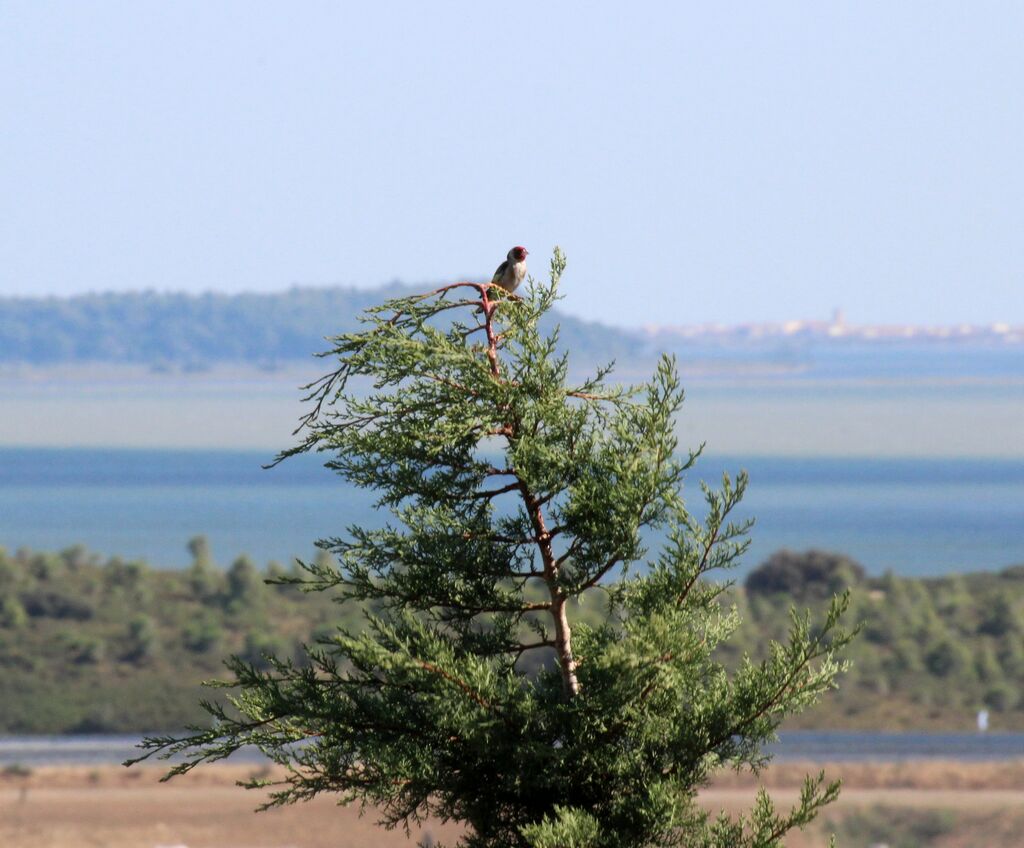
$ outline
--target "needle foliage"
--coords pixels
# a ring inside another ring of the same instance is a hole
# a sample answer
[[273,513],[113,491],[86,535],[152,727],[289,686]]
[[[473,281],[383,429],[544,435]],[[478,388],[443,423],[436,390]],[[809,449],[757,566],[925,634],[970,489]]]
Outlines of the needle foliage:
[[[232,658],[229,706],[206,705],[216,721],[185,736],[148,738],[146,755],[181,755],[173,775],[255,744],[288,772],[270,788],[269,805],[292,803],[325,793],[372,808],[384,826],[409,826],[430,817],[463,823],[462,848],[639,848],[649,846],[774,846],[837,795],[838,785],[810,777],[795,808],[779,812],[763,792],[743,817],[714,816],[698,805],[696,793],[719,768],[758,769],[767,762],[762,749],[785,716],[806,707],[831,687],[842,665],[835,654],[851,637],[838,626],[847,598],[837,597],[819,623],[794,612],[787,641],[772,645],[766,660],[728,670],[715,655],[739,624],[736,613],[721,602],[726,583],[708,576],[731,565],[744,550],[747,525],[729,518],[747,486],[745,474],[702,490],[707,518],[697,521],[685,507],[681,487],[697,454],[680,454],[673,425],[684,398],[673,360],[663,359],[648,383],[626,389],[608,384],[609,368],[574,383],[555,333],[544,334],[540,320],[555,302],[565,260],[556,249],[548,283],[531,282],[524,297],[514,299],[492,286],[460,282],[421,296],[394,299],[364,313],[362,330],[333,338],[334,369],[311,387],[299,445],[281,455],[323,450],[327,466],[352,483],[373,490],[390,519],[379,528],[349,527],[344,535],[320,542],[335,556],[307,566],[301,589],[333,593],[364,611],[362,628],[341,630],[309,647],[306,663],[275,659],[269,669]],[[642,540],[656,536],[663,541],[650,552]]]

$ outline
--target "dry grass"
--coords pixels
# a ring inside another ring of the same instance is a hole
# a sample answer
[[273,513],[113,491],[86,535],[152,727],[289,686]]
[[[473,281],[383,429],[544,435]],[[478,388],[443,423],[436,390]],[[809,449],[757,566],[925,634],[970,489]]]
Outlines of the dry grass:
[[[166,784],[159,784],[160,768],[75,767],[41,768],[26,776],[0,775],[0,847],[5,848],[198,848],[394,848],[416,844],[401,831],[384,831],[376,826],[373,815],[360,816],[356,808],[340,808],[329,798],[256,814],[254,810],[263,796],[234,786],[254,773],[252,768],[224,765],[203,769]],[[436,839],[452,839],[457,829],[430,824],[424,831]]]
[[[261,796],[234,786],[254,773],[253,767],[223,764],[206,768],[161,785],[159,767],[48,767],[21,774],[0,772],[0,845],[4,848],[155,848],[160,845],[199,848],[394,848],[416,844],[402,833],[378,830],[371,814],[360,818],[356,810],[338,807],[329,799],[259,814],[252,813]],[[827,830],[839,832],[842,846],[866,846],[881,841],[893,848],[924,846],[954,848],[983,845],[1024,846],[1024,761],[997,763],[928,762],[899,764],[851,763],[825,766],[827,774],[845,780],[842,798],[806,833],[792,835],[786,845],[797,848],[826,844]],[[735,811],[748,808],[758,782],[747,776],[725,774],[700,797],[707,808]],[[781,807],[794,802],[803,776],[822,767],[814,763],[782,763],[769,768],[761,777]],[[433,838],[451,840],[456,829],[429,825]]]
[[863,762],[832,764],[823,764],[808,762],[785,762],[772,765],[757,778],[750,774],[722,773],[714,781],[713,788],[721,789],[753,787],[760,784],[770,788],[795,788],[800,786],[805,775],[815,773],[824,768],[828,777],[842,779],[844,790],[896,789],[973,791],[984,790],[1001,790],[1024,791],[1024,759],[999,762],[970,762],[935,760],[922,760],[897,763],[877,763]]

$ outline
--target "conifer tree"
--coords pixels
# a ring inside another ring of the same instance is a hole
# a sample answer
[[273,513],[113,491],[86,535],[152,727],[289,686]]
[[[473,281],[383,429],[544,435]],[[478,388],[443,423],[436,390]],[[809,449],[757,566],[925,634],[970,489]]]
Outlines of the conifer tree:
[[[275,658],[269,668],[232,658],[229,705],[206,704],[215,722],[186,736],[148,738],[146,755],[183,755],[171,776],[255,744],[288,771],[272,786],[267,806],[302,801],[324,792],[372,807],[384,826],[410,825],[431,817],[464,824],[463,848],[638,848],[649,846],[774,846],[838,795],[838,785],[810,776],[795,808],[779,812],[763,791],[748,814],[734,818],[704,812],[696,794],[719,768],[758,769],[767,762],[763,749],[784,717],[809,705],[830,687],[842,666],[835,653],[850,639],[837,623],[847,599],[837,598],[817,626],[794,612],[787,643],[773,645],[767,660],[726,669],[715,650],[737,628],[737,615],[721,601],[727,582],[710,579],[745,551],[747,526],[730,518],[746,487],[746,476],[726,477],[717,491],[702,485],[707,517],[698,522],[683,505],[682,484],[698,453],[679,454],[673,422],[684,398],[673,360],[664,357],[648,383],[627,389],[608,384],[609,367],[575,383],[555,332],[545,333],[540,322],[555,302],[565,260],[556,249],[548,284],[532,282],[522,299],[486,284],[456,283],[423,295],[393,299],[363,314],[363,329],[333,339],[337,367],[311,386],[299,444],[278,459],[309,450],[328,454],[326,465],[351,483],[374,491],[391,520],[379,528],[354,527],[319,544],[334,555],[306,566],[303,590],[335,592],[342,602],[361,604],[366,626],[338,633],[309,647],[305,664]],[[648,552],[644,539],[662,539]]]

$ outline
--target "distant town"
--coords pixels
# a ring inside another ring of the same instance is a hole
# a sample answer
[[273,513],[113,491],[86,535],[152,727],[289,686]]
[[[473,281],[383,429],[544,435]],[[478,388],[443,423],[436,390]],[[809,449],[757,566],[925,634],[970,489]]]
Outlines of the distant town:
[[679,341],[734,343],[782,340],[806,340],[868,342],[972,342],[1005,345],[1024,343],[1024,325],[1012,325],[1008,323],[939,325],[935,326],[903,324],[856,324],[847,322],[842,309],[836,309],[830,320],[792,320],[780,322],[761,322],[729,325],[715,323],[691,325],[648,325],[643,328],[645,335],[652,341],[666,342]]

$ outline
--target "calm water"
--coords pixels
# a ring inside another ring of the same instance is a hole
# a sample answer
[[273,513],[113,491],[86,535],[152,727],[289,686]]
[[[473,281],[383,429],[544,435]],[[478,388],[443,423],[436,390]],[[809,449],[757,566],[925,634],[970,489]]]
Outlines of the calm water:
[[[380,522],[369,494],[352,488],[321,466],[315,457],[301,457],[269,471],[260,470],[271,455],[254,452],[200,451],[0,449],[0,544],[12,550],[22,546],[53,551],[80,542],[101,553],[144,558],[156,565],[181,567],[189,561],[185,543],[191,535],[206,534],[222,564],[244,551],[260,561],[311,555],[315,538],[340,534],[348,524]],[[819,547],[849,553],[876,574],[890,568],[906,576],[999,568],[1024,561],[1024,460],[898,460],[796,459],[706,456],[689,478],[690,500],[698,502],[697,479],[717,480],[722,470],[749,469],[752,481],[742,514],[757,517],[752,547],[740,572],[758,563],[775,549]]]
[[[780,741],[769,748],[776,760],[808,760],[820,762],[869,761],[875,762],[932,759],[967,761],[994,761],[1024,758],[1024,734],[1014,733],[969,734],[957,733],[917,733],[895,734],[868,732],[836,732],[798,731],[780,734]],[[40,736],[0,737],[0,767],[15,764],[31,767],[49,765],[101,765],[119,763],[140,753],[136,748],[138,736],[121,735],[117,736]],[[262,758],[257,750],[244,749],[231,758],[236,762],[258,762]]]

